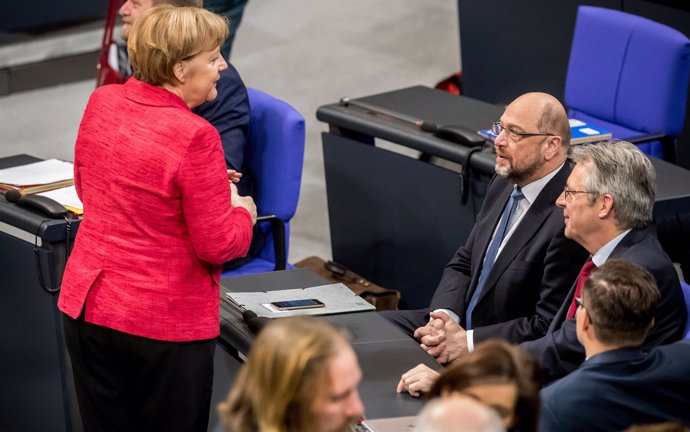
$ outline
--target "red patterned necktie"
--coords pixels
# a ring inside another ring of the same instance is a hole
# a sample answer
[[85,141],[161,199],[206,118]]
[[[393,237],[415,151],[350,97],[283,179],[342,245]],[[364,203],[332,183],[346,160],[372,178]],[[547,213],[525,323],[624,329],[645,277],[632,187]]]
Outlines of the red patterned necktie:
[[568,319],[574,318],[577,308],[575,301],[575,298],[581,297],[582,289],[586,281],[589,277],[591,273],[596,267],[591,258],[591,256],[585,263],[582,268],[579,274],[576,285],[575,293],[567,315]]

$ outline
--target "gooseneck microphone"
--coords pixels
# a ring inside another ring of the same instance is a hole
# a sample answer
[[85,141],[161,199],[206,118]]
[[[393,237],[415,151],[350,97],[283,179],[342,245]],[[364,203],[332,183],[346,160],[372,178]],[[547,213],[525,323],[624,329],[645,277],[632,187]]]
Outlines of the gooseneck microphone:
[[265,325],[269,323],[270,318],[266,317],[261,317],[257,315],[254,311],[245,309],[242,313],[243,320],[249,327],[251,331],[258,334],[262,330]]
[[260,332],[266,324],[268,324],[271,320],[270,318],[258,316],[256,312],[247,309],[242,305],[238,303],[230,296],[225,295],[221,298],[227,299],[230,304],[241,312],[243,321],[247,324],[250,330],[256,334]]
[[4,196],[7,201],[21,207],[40,213],[49,217],[61,219],[66,217],[67,209],[61,204],[49,197],[31,194],[25,195],[15,189],[5,192]]
[[345,106],[353,106],[367,111],[372,114],[379,114],[407,123],[414,125],[424,132],[435,133],[439,130],[439,126],[435,123],[416,118],[367,103],[351,99],[347,97],[340,98],[340,105]]
[[19,200],[23,195],[17,190],[8,190],[4,195],[6,200],[9,202],[13,203],[17,203]]

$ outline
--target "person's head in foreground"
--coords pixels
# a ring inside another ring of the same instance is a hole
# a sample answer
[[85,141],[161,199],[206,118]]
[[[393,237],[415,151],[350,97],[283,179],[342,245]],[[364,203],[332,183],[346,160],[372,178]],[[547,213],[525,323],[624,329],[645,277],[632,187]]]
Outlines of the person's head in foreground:
[[457,395],[444,398],[440,398],[429,401],[421,411],[416,421],[415,432],[499,432],[506,431],[502,421],[495,411],[470,397]]
[[169,5],[164,5],[149,9],[134,23],[128,39],[128,51],[132,66],[134,77],[140,81],[163,88],[179,96],[191,109],[208,100],[213,100],[217,96],[216,83],[220,78],[220,72],[227,69],[227,64],[220,54],[219,50],[228,33],[227,22],[220,16],[201,8],[193,7],[177,7]]
[[119,14],[122,20],[121,36],[124,41],[127,41],[133,25],[141,15],[152,7],[166,4],[174,6],[184,6],[203,7],[203,0],[125,0],[122,4],[119,10]]
[[576,316],[578,341],[585,347],[587,358],[607,350],[625,347],[636,347],[642,344],[654,321],[654,315],[660,296],[655,279],[647,270],[636,264],[617,259],[609,259],[600,267],[593,271],[583,288],[581,298],[576,299],[579,305]]
[[643,425],[636,425],[628,428],[623,432],[688,432],[690,429],[689,427],[680,422],[674,421],[669,421],[669,422],[649,424]]
[[218,406],[218,411],[226,429],[233,432],[330,432],[347,431],[363,414],[364,409],[357,388],[362,376],[356,356],[344,333],[335,329],[325,322],[311,317],[290,317],[276,320],[264,328],[255,342],[228,398]]
[[467,395],[496,410],[507,430],[536,431],[539,407],[539,385],[536,380],[537,366],[535,361],[516,347],[499,340],[489,340],[478,345],[473,352],[454,361],[439,377],[433,385],[428,395],[429,398],[457,395]]

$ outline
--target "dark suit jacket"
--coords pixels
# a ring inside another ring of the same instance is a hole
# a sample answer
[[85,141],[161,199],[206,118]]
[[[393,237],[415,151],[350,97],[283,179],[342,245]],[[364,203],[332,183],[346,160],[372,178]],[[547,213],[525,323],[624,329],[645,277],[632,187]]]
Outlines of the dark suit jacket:
[[[566,164],[547,184],[527,212],[497,258],[474,310],[473,316],[474,338],[475,343],[491,338],[499,338],[515,343],[538,338],[544,335],[588,255],[586,251],[575,242],[564,237],[564,223],[562,210],[555,206],[555,201],[563,189],[571,168]],[[465,326],[465,311],[478,282],[485,253],[513,186],[508,180],[495,176],[489,186],[481,211],[465,245],[460,248],[445,269],[431,303],[431,310],[440,308],[451,309],[461,317],[460,325]]]
[[683,341],[653,349],[649,354],[638,348],[626,348],[601,353],[590,358],[575,372],[545,388],[541,393],[542,410],[539,431],[621,431],[634,424],[657,423],[675,419],[686,423],[690,423],[690,341]]
[[238,72],[232,65],[228,63],[228,68],[221,72],[216,88],[218,93],[216,99],[203,103],[192,111],[209,121],[217,130],[220,134],[227,167],[242,172],[243,176],[237,187],[241,195],[252,195],[254,182],[252,173],[244,165],[244,156],[248,130],[250,108],[246,88]]
[[[645,342],[645,347],[650,348],[658,345],[671,343],[682,338],[687,316],[684,299],[675,268],[655,237],[647,229],[636,229],[627,234],[612,252],[609,258],[617,258],[638,264],[647,269],[655,278],[661,294],[661,299],[655,315],[655,323]],[[585,359],[584,349],[577,339],[574,319],[565,319],[575,291],[575,286],[573,285],[550,327],[546,336],[538,340],[522,343],[521,348],[533,355],[538,360],[542,367],[544,381],[548,382],[566,375],[576,369]]]

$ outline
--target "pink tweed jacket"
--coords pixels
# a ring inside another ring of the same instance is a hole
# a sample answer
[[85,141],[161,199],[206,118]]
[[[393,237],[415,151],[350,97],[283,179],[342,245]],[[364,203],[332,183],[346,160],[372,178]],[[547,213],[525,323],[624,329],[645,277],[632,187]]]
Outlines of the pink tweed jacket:
[[74,172],[77,191],[84,205],[84,215],[73,250],[65,269],[58,308],[75,319],[84,311],[86,321],[130,334],[166,341],[189,341],[213,338],[219,334],[219,277],[222,263],[246,254],[251,240],[252,226],[251,217],[245,209],[231,207],[229,186],[220,138],[214,127],[191,112],[182,99],[172,93],[132,78],[126,84],[104,86],[94,91],[84,113],[75,148]]

